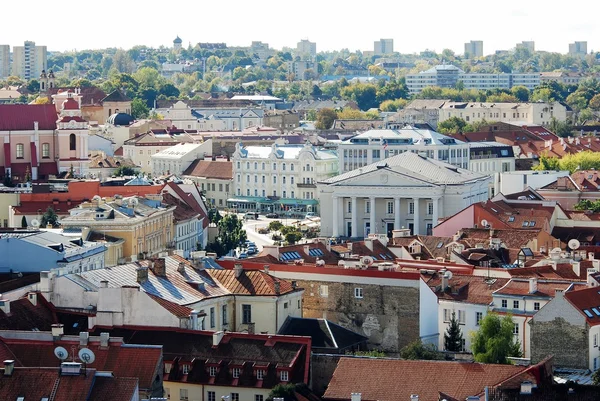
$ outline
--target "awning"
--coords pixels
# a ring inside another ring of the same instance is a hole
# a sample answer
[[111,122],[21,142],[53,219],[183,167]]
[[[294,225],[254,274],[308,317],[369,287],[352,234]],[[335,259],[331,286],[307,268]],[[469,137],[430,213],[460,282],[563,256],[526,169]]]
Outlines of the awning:
[[38,169],[38,176],[41,176],[58,175],[58,170],[56,162],[48,162],[44,163],[40,163]]
[[38,165],[38,161],[37,156],[36,146],[35,142],[30,142],[31,156],[31,165],[35,167],[39,166]]
[[318,204],[318,200],[314,199],[281,199],[276,203],[279,203],[285,205],[299,205],[297,206],[306,205],[314,205]]
[[256,201],[249,199],[245,199],[231,198],[226,200],[228,201],[226,202],[231,203],[253,203]]

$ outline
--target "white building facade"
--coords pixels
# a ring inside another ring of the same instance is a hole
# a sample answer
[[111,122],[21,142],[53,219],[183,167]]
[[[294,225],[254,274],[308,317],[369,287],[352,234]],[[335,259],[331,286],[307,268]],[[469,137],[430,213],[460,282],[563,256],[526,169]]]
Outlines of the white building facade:
[[280,211],[295,208],[305,211],[318,212],[318,199],[316,187],[317,182],[336,175],[338,171],[338,157],[335,151],[320,149],[309,144],[301,145],[292,145],[252,146],[244,147],[238,143],[232,156],[233,168],[233,189],[234,197],[228,199],[228,206],[243,210],[270,211]]
[[461,118],[468,123],[479,122],[484,120],[488,121],[536,125],[549,125],[553,118],[559,121],[566,121],[567,117],[567,110],[565,106],[557,102],[549,103],[540,102],[538,103],[493,103],[471,102],[447,102],[441,108],[439,112],[439,123],[454,117]]
[[181,143],[160,151],[151,155],[152,165],[152,174],[156,176],[173,174],[180,175],[197,159],[205,159],[203,157],[212,155],[212,141],[210,139],[202,143]]
[[474,203],[487,200],[492,178],[488,175],[477,173],[410,152],[405,152],[393,157],[348,172],[318,183],[317,188],[321,209],[321,236],[364,237],[371,233],[387,233],[390,237],[392,231],[403,228],[409,228],[412,234],[430,234],[440,218],[452,215]]

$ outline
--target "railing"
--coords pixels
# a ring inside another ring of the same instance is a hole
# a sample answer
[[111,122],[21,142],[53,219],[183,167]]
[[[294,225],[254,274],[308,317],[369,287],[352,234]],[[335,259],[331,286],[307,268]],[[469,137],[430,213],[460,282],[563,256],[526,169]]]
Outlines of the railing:
[[488,154],[484,155],[471,155],[470,158],[471,160],[488,159],[497,158],[499,157],[495,154]]
[[297,183],[297,187],[300,188],[316,188],[316,184],[312,183]]

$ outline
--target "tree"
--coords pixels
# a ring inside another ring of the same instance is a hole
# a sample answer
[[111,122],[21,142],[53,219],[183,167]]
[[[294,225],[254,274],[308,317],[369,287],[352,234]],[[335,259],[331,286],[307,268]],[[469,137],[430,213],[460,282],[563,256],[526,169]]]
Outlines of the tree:
[[227,214],[217,223],[219,234],[216,241],[221,244],[224,251],[228,252],[236,247],[245,241],[247,237],[246,232],[243,227],[242,221],[238,219],[237,215],[233,214]]
[[292,383],[286,384],[278,384],[273,387],[266,401],[271,401],[275,398],[282,398],[286,401],[296,401],[295,393],[296,385]]
[[507,315],[502,318],[494,313],[488,313],[480,322],[480,327],[478,331],[472,334],[472,351],[476,362],[485,363],[510,364],[509,357],[519,357],[522,355],[520,351],[520,345],[514,338],[513,332],[514,328],[514,323],[511,315]]
[[527,102],[529,99],[530,93],[528,88],[524,86],[520,85],[519,86],[515,86],[511,88],[511,92],[514,97],[518,99],[518,101],[523,102]]
[[330,108],[322,108],[317,114],[317,118],[316,127],[317,129],[326,130],[331,128],[334,122],[337,117],[337,112]]
[[593,385],[598,386],[600,386],[600,369],[599,369],[595,371],[594,372],[592,375],[592,381]]
[[278,220],[274,220],[269,223],[268,228],[271,231],[279,231],[282,227],[283,229],[283,224]]
[[28,226],[28,225],[27,221],[26,216],[22,216],[21,227],[23,228],[27,228]]
[[454,116],[439,123],[437,131],[444,134],[449,133],[459,133],[464,132],[464,129],[467,125],[466,121],[458,117]]
[[135,169],[131,167],[127,166],[121,166],[116,169],[114,174],[117,176],[132,176],[136,174]]
[[401,349],[400,354],[401,358],[405,359],[414,360],[440,360],[444,358],[442,354],[438,351],[433,344],[424,344],[419,338]]
[[26,87],[28,91],[32,93],[36,93],[39,92],[40,88],[40,84],[38,80],[34,79],[30,79],[32,80],[29,80]]
[[463,337],[458,320],[457,320],[455,311],[453,312],[451,318],[450,323],[444,335],[444,347],[446,351],[459,352],[463,350]]
[[208,213],[209,222],[214,224],[217,225],[222,218],[222,217],[220,214],[218,209],[214,208],[213,208],[209,210]]
[[139,98],[134,98],[131,103],[131,112],[133,117],[137,119],[139,119],[146,118],[148,115],[150,110],[145,101]]
[[45,227],[49,224],[53,227],[57,227],[58,225],[58,217],[56,213],[52,207],[49,207],[43,215],[41,221],[41,227]]
[[285,234],[286,243],[287,241],[288,243],[288,244],[292,245],[296,243],[301,240],[303,236],[301,232],[297,231],[292,231]]
[[365,113],[364,113],[359,110],[354,109],[350,108],[343,108],[342,110],[337,112],[337,119],[346,120],[359,120],[364,119],[366,118]]

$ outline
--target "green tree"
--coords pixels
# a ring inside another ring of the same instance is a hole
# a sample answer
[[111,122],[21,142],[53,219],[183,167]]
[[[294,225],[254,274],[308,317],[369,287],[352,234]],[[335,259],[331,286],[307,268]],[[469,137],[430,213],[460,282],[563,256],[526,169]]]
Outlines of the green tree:
[[463,119],[455,116],[439,123],[437,131],[444,134],[451,133],[459,133],[464,132],[464,128],[468,125]]
[[242,221],[238,219],[237,215],[233,214],[227,214],[217,224],[219,233],[217,240],[222,246],[226,253],[228,252],[244,242],[247,238],[246,232],[243,227]]
[[222,218],[218,209],[214,208],[213,208],[208,211],[208,216],[210,223],[217,225]]
[[522,355],[520,351],[520,345],[514,338],[513,332],[514,328],[514,323],[511,315],[507,315],[501,318],[496,313],[488,313],[480,322],[480,329],[472,334],[472,351],[476,362],[485,363],[510,364],[509,357],[519,357]]
[[43,215],[41,221],[41,227],[45,227],[49,224],[53,227],[57,227],[58,225],[58,216],[52,207],[49,207]]
[[590,210],[596,213],[600,212],[600,201],[593,201],[587,199],[583,200],[582,200],[575,205],[574,204],[574,209],[577,210]]
[[450,323],[444,335],[444,347],[446,351],[459,352],[463,350],[462,341],[463,343],[463,337],[458,320],[457,320],[455,311],[453,312],[451,318]]
[[285,226],[278,220],[274,220],[269,223],[268,228],[271,231],[278,231]]
[[331,128],[334,122],[337,117],[337,112],[330,108],[324,108],[319,110],[317,114],[317,118],[316,127],[317,129],[326,130]]
[[40,85],[39,81],[35,79],[30,79],[32,80],[29,80],[26,87],[29,92],[34,93],[38,93],[40,89]]
[[547,127],[550,131],[561,137],[567,137],[571,135],[573,131],[574,127],[567,121],[559,121],[553,116],[550,123]]
[[119,166],[115,171],[115,176],[132,176],[136,174],[135,169],[131,167],[127,166]]
[[599,369],[595,371],[594,372],[592,375],[592,381],[593,385],[598,386],[600,386],[600,369]]
[[28,225],[27,221],[26,216],[22,216],[21,227],[23,228],[27,228],[28,226]]
[[528,88],[524,86],[520,85],[519,86],[515,86],[511,88],[511,92],[514,97],[518,99],[518,101],[522,102],[526,102],[529,101],[530,92]]
[[292,245],[296,243],[301,240],[303,236],[301,232],[297,231],[292,231],[285,234],[285,240],[286,240],[288,244]]
[[140,119],[148,117],[149,113],[150,110],[145,101],[139,98],[134,98],[131,103],[131,112],[133,117],[137,119]]
[[275,398],[282,398],[286,401],[295,401],[297,400],[295,395],[296,385],[292,383],[286,384],[278,384],[273,387],[266,401],[271,401]]
[[377,97],[377,87],[372,84],[365,84],[359,83],[354,85],[348,86],[342,89],[340,93],[344,99],[352,100],[356,102],[358,106],[361,110],[367,110],[378,106]]
[[433,344],[424,344],[419,338],[401,349],[400,354],[401,358],[405,359],[414,360],[440,360],[444,358],[443,354],[438,351]]

